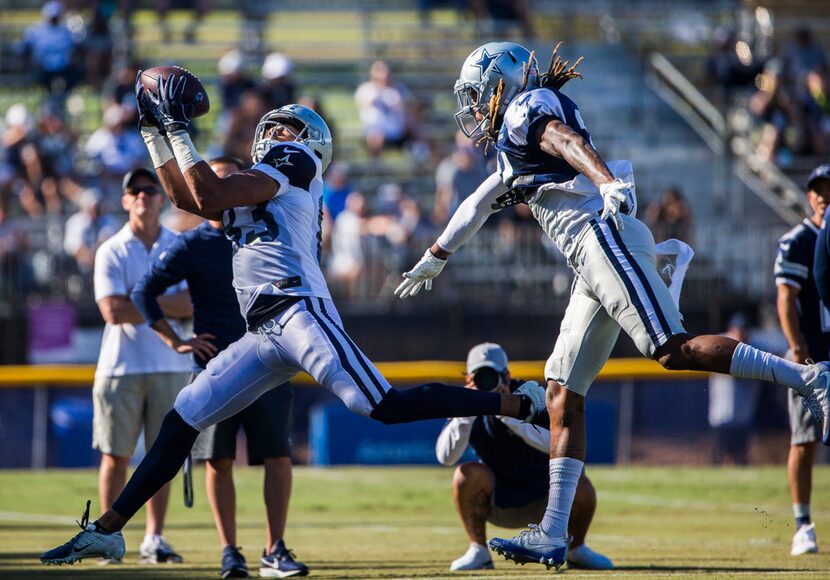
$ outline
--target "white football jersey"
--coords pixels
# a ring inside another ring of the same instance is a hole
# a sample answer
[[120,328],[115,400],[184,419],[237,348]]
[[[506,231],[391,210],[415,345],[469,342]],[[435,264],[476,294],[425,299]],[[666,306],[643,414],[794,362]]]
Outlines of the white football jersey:
[[283,142],[274,146],[253,169],[265,173],[280,185],[274,198],[257,205],[233,208],[225,211],[223,217],[226,235],[234,244],[233,270],[235,287],[242,313],[246,318],[258,296],[265,294],[280,296],[311,296],[330,299],[330,294],[320,267],[322,244],[321,226],[323,214],[321,163],[311,150],[301,143]]
[[[514,99],[507,108],[498,140],[498,167],[504,184],[512,188],[527,188],[533,192],[526,200],[534,216],[567,259],[573,254],[576,238],[589,219],[597,216],[603,210],[603,202],[598,189],[592,182],[573,168],[563,159],[554,157],[541,150],[534,138],[539,127],[554,119],[560,120],[592,144],[590,135],[575,103],[565,95],[554,89],[542,88],[525,92]],[[613,175],[633,184],[633,171],[628,160],[607,163]]]

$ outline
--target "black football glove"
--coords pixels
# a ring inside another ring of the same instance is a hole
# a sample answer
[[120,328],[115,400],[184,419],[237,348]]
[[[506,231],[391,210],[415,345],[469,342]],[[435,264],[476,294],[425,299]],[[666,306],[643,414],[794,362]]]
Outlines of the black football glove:
[[192,116],[198,103],[202,101],[205,96],[199,91],[191,101],[185,102],[182,98],[187,78],[183,76],[170,75],[166,80],[162,77],[158,77],[158,94],[147,91],[148,98],[157,109],[160,128],[168,132],[187,130]]
[[135,88],[135,92],[138,115],[138,126],[140,130],[143,127],[156,127],[161,135],[165,135],[166,132],[159,122],[159,116],[158,108],[148,96],[149,91],[146,90],[141,81],[141,76],[144,72],[139,69],[136,79]]

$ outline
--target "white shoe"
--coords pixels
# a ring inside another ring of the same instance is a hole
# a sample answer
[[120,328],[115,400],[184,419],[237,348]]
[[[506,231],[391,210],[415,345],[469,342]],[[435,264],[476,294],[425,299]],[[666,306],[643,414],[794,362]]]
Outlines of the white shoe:
[[146,537],[140,546],[139,555],[140,555],[139,564],[145,564],[176,563],[182,563],[183,559],[179,554],[175,552],[162,536],[158,536]]
[[813,523],[799,527],[793,538],[791,552],[791,556],[797,556],[809,553],[818,553],[818,547],[816,542],[815,527]]
[[567,556],[568,568],[577,568],[597,570],[608,570],[613,569],[613,562],[607,557],[594,551],[585,544],[583,544],[575,548],[570,548]]
[[466,553],[451,563],[450,570],[453,571],[469,570],[488,569],[493,569],[494,567],[489,551],[485,546],[477,543],[471,543]]
[[123,558],[125,551],[125,545],[123,537],[120,531],[109,534],[97,531],[95,524],[89,524],[89,515],[90,501],[87,501],[86,509],[79,524],[81,531],[63,545],[43,553],[40,558],[43,564],[70,564],[88,558],[98,557],[119,559]]
[[802,403],[812,414],[821,427],[823,445],[830,445],[830,363],[825,363],[810,364],[805,378],[807,378],[806,385],[808,389],[807,393],[803,395]]

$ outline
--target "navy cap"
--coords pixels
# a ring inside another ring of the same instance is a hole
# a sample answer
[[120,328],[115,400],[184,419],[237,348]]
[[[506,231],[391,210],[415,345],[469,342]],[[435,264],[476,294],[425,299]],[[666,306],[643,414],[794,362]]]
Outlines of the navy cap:
[[817,167],[811,172],[807,181],[807,189],[810,190],[813,182],[819,179],[825,179],[830,180],[830,164],[824,164]]
[[126,190],[137,177],[142,176],[146,176],[159,186],[160,183],[154,171],[144,167],[140,167],[125,174],[122,180],[122,192]]

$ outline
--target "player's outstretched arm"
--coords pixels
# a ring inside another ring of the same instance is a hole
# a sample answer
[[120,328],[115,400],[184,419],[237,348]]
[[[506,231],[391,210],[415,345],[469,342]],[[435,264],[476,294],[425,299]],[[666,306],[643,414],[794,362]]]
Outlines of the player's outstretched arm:
[[508,191],[499,174],[495,173],[489,177],[469,196],[465,199],[453,215],[444,231],[414,267],[402,276],[406,279],[395,289],[395,295],[402,299],[415,295],[423,288],[429,291],[432,286],[432,279],[439,275],[451,253],[458,249],[477,232],[490,216],[500,210],[496,199]]

